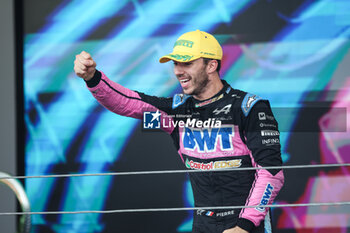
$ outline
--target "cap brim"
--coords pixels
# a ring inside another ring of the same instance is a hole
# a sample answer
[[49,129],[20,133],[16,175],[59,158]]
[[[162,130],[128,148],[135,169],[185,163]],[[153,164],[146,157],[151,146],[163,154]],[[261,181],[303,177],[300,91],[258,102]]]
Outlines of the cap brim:
[[197,59],[201,57],[200,56],[196,56],[189,54],[175,54],[171,53],[171,54],[166,55],[160,58],[159,61],[161,63],[165,63],[171,60],[179,62],[189,62]]

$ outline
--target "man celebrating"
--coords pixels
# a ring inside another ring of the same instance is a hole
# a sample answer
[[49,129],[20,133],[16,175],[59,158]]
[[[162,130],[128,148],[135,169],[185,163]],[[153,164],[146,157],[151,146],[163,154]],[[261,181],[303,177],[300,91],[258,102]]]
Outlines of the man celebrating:
[[[171,98],[163,98],[147,95],[136,91],[132,91],[108,79],[106,75],[95,68],[96,64],[90,55],[84,51],[76,56],[74,69],[77,75],[85,80],[89,89],[94,97],[104,106],[111,111],[121,115],[142,119],[145,111],[157,112],[163,118],[173,122],[179,121],[178,116],[188,116],[184,124],[177,124],[161,125],[162,129],[171,135],[181,158],[187,168],[205,170],[205,172],[189,173],[196,207],[204,207],[194,213],[193,232],[218,233],[242,233],[251,232],[258,233],[271,232],[271,222],[268,209],[263,206],[271,204],[283,185],[284,179],[282,170],[278,169],[269,170],[265,169],[234,171],[231,169],[239,167],[266,167],[282,165],[280,149],[278,126],[272,112],[268,101],[263,99],[258,96],[234,89],[226,82],[220,79],[219,74],[223,52],[221,46],[213,36],[205,32],[197,30],[183,34],[175,43],[173,52],[160,58],[161,63],[173,61],[174,65],[174,72],[183,90],[183,94],[177,94]],[[259,206],[255,208],[229,209],[211,209],[207,207],[244,206]],[[206,124],[209,120],[219,124]]]

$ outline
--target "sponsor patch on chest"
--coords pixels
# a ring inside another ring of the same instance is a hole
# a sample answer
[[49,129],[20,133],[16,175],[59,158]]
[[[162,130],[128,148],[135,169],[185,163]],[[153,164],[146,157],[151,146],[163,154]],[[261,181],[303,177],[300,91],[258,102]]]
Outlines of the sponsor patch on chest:
[[218,142],[220,146],[220,149],[224,151],[233,149],[232,140],[232,136],[233,138],[235,132],[233,127],[222,127],[220,128],[208,128],[204,129],[188,128],[184,128],[182,137],[182,141],[183,145],[186,150],[193,150],[191,151],[197,150],[197,152],[213,152],[217,150]]
[[224,169],[231,168],[240,167],[242,163],[242,160],[240,159],[229,160],[217,161],[211,161],[207,163],[201,162],[196,162],[192,160],[186,159],[185,166],[190,169],[203,170]]

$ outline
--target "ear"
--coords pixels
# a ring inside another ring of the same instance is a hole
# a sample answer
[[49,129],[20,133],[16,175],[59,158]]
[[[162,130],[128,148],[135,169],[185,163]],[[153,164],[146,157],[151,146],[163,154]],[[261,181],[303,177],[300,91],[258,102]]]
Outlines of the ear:
[[206,69],[208,74],[210,74],[216,72],[217,66],[218,66],[218,62],[215,60],[210,60],[207,65]]

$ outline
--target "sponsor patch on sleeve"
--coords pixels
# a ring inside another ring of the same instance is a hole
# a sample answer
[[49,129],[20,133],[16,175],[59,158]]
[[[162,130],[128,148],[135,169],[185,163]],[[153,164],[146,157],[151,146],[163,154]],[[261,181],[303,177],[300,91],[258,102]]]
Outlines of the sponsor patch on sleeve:
[[255,208],[257,210],[261,212],[265,212],[265,207],[263,206],[268,205],[268,204],[272,195],[272,193],[274,189],[274,188],[269,182],[266,187],[263,195],[262,196],[259,206]]
[[260,100],[262,100],[262,98],[258,96],[253,94],[247,93],[242,102],[242,103],[241,107],[243,112],[245,116],[249,116],[248,115],[253,106]]
[[190,96],[191,95],[181,94],[177,94],[173,97],[173,101],[172,108],[174,109],[183,104]]

